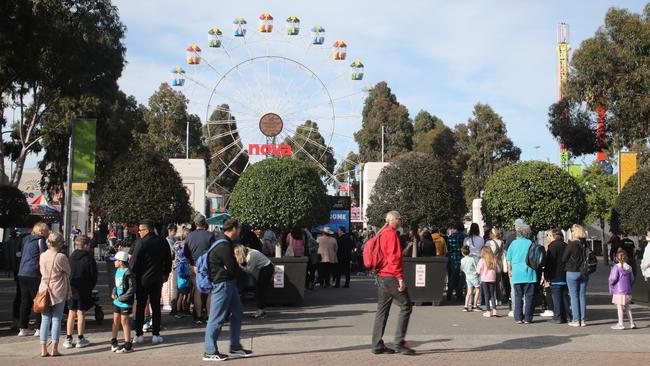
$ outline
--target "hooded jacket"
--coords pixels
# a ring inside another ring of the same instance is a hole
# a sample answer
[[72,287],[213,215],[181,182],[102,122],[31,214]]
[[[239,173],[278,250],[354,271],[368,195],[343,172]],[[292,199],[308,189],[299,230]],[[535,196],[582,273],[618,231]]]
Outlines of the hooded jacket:
[[634,277],[631,266],[626,263],[619,263],[612,266],[609,278],[609,288],[611,294],[619,294],[630,295],[632,288],[632,284]]
[[40,255],[47,250],[46,240],[42,236],[36,235],[30,235],[24,238],[18,275],[20,277],[37,278],[41,278],[39,261]]
[[71,270],[71,285],[73,298],[78,298],[80,293],[83,294],[89,294],[94,288],[97,282],[97,265],[92,255],[88,251],[76,249],[70,256],[69,259]]

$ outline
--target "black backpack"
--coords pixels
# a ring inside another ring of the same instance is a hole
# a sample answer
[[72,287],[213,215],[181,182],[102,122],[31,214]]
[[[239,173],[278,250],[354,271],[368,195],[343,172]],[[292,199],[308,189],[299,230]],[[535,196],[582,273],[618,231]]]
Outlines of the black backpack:
[[582,275],[586,277],[595,272],[597,268],[597,264],[598,262],[596,256],[593,251],[591,247],[588,243],[580,241],[580,244],[582,248],[582,262],[580,268]]
[[526,264],[535,271],[541,271],[544,267],[546,259],[546,252],[543,246],[533,242],[530,246],[526,258]]

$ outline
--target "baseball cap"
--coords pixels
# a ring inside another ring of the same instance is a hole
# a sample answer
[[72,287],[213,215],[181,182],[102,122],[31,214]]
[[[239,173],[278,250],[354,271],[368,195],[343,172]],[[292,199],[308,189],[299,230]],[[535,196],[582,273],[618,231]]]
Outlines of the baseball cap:
[[115,259],[124,262],[128,262],[129,258],[128,257],[128,253],[124,251],[118,251],[115,255]]
[[194,217],[194,224],[196,224],[198,226],[206,226],[206,218],[203,214],[199,213]]
[[519,218],[517,218],[514,223],[514,226],[517,227],[522,227],[526,225],[525,221],[523,219]]

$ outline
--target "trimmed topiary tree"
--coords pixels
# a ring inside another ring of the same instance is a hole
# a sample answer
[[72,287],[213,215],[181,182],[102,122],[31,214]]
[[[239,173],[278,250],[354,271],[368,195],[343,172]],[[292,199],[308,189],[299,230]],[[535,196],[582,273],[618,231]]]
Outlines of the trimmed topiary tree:
[[512,227],[516,218],[523,218],[535,232],[555,228],[567,229],[573,224],[583,222],[587,209],[585,194],[575,179],[558,167],[549,163],[533,161],[514,164],[500,169],[488,179],[483,196],[482,212],[487,225],[508,229]]
[[99,182],[95,186],[92,193],[92,210],[107,221],[134,224],[145,218],[153,220],[157,225],[176,223],[189,222],[192,211],[189,201],[189,196],[183,185],[179,175],[169,161],[154,153],[137,151],[124,156],[113,165],[105,180]]
[[650,167],[639,171],[629,179],[624,188],[618,196],[615,208],[617,215],[618,223],[622,232],[634,235],[644,235],[647,227],[650,223]]
[[287,158],[276,157],[266,159],[252,165],[244,171],[234,188],[229,207],[232,215],[240,221],[253,227],[266,228],[278,230],[286,230],[294,228],[307,228],[327,223],[329,219],[330,205],[325,186],[320,178],[319,172],[313,164],[303,161]]
[[400,156],[383,169],[374,187],[366,214],[371,225],[383,227],[385,214],[392,210],[398,210],[402,216],[402,225],[407,226],[422,224],[436,226],[453,225],[460,221],[462,217],[466,212],[466,206],[460,180],[448,163],[422,153],[412,152]]
[[0,227],[4,228],[20,226],[23,224],[30,212],[29,206],[23,193],[16,187],[8,185],[0,186]]

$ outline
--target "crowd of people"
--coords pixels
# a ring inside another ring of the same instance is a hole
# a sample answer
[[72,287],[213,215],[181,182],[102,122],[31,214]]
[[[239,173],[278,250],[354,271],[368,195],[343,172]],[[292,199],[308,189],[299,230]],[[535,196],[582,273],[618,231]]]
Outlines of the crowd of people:
[[[566,323],[575,327],[587,325],[586,290],[589,282],[587,233],[582,225],[573,225],[570,231],[571,240],[566,240],[562,230],[549,230],[543,245],[545,256],[542,266],[530,265],[531,248],[535,247],[530,226],[521,219],[516,220],[512,231],[504,233],[500,229],[484,227],[485,236],[481,236],[477,223],[471,224],[466,236],[463,226],[445,229],[417,228],[402,231],[400,213],[391,210],[386,216],[386,224],[376,233],[366,230],[350,234],[342,226],[337,233],[325,226],[317,235],[305,229],[291,230],[278,236],[272,230],[252,230],[231,219],[225,221],[221,230],[209,232],[205,217],[199,214],[194,218],[192,227],[182,227],[179,234],[174,224],[159,236],[151,220],[142,220],[138,226],[138,236],[131,246],[119,246],[113,256],[115,269],[111,295],[113,314],[111,352],[132,353],[134,345],[145,343],[144,332],[152,331],[151,344],[164,343],[161,332],[161,315],[164,310],[179,319],[191,315],[195,325],[205,325],[204,361],[220,361],[230,357],[246,357],[252,353],[241,346],[240,335],[243,312],[242,299],[248,288],[253,288],[257,310],[251,317],[265,317],[266,298],[275,270],[270,256],[307,257],[306,288],[350,287],[351,269],[362,270],[364,262],[363,247],[374,238],[382,255],[382,263],[375,270],[378,298],[377,311],[372,335],[372,350],[374,354],[389,353],[415,354],[405,339],[412,308],[404,277],[403,256],[444,256],[448,258],[447,299],[464,300],[463,312],[483,311],[485,317],[498,317],[497,305],[508,303],[516,324],[532,324],[535,307],[541,305],[554,323]],[[64,242],[61,233],[51,232],[46,223],[37,223],[16,252],[20,264],[17,273],[18,296],[14,304],[18,314],[18,336],[38,336],[41,344],[40,356],[59,356],[60,331],[66,307],[68,311],[64,348],[85,348],[91,343],[85,336],[85,315],[96,304],[92,294],[97,282],[97,264],[90,250],[92,241],[83,234],[75,234],[74,251],[68,256],[62,251]],[[610,269],[609,286],[618,315],[618,322],[611,329],[624,329],[624,315],[628,318],[630,328],[636,328],[630,306],[632,283],[636,275],[635,252],[629,253],[624,236],[613,250],[614,263]],[[400,307],[396,339],[393,347],[386,346],[383,337],[392,302]],[[219,352],[216,342],[226,321],[230,324],[230,356]],[[646,247],[641,265],[642,277],[650,278],[650,256]],[[29,328],[30,315],[38,310],[34,328]],[[121,345],[117,338],[121,328],[123,335]],[[49,336],[52,348],[47,349]],[[650,240],[650,226],[646,236]]]

